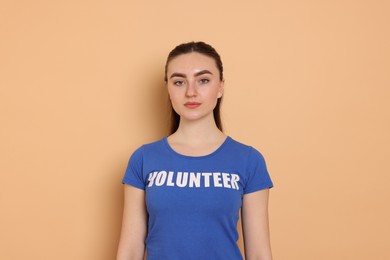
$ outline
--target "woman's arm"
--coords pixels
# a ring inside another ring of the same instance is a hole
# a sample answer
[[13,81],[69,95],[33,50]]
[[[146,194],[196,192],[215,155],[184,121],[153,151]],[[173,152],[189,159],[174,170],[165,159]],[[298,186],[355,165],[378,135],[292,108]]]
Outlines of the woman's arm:
[[244,195],[242,209],[242,223],[244,243],[245,253],[246,260],[272,260],[270,241],[268,217],[268,203],[269,189],[262,190]]
[[129,185],[124,185],[124,207],[122,225],[120,240],[117,255],[117,260],[144,260],[145,244],[144,244],[147,232],[147,215],[145,201],[145,191],[142,190]]

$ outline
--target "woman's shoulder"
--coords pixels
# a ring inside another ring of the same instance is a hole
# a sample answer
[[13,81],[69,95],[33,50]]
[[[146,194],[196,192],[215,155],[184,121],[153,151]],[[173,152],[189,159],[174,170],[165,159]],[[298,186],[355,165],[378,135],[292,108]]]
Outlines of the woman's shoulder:
[[236,149],[241,149],[246,150],[255,149],[252,146],[248,144],[238,140],[230,136],[227,138],[231,140],[230,141],[229,144]]
[[231,149],[233,149],[239,153],[243,153],[253,155],[260,155],[262,156],[260,151],[256,148],[258,145],[255,144],[253,145],[243,142],[237,140],[229,136],[230,142],[229,141]]
[[165,142],[167,137],[165,136],[161,138],[147,143],[145,143],[140,147],[148,148],[152,148],[163,145]]
[[143,154],[143,153],[152,151],[161,150],[164,146],[166,141],[166,137],[162,137],[164,138],[160,138],[160,139],[145,143],[141,145],[134,150],[134,154]]

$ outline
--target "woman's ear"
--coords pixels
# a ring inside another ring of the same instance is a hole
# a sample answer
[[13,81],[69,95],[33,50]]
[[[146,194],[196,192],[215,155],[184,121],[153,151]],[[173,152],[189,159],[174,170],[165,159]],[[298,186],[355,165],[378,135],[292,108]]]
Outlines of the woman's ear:
[[218,92],[218,98],[221,98],[223,96],[224,90],[224,86],[225,80],[223,80],[225,79],[221,80],[220,85]]
[[171,99],[171,98],[168,87],[168,83],[169,82],[165,81],[165,85],[168,97],[169,102]]

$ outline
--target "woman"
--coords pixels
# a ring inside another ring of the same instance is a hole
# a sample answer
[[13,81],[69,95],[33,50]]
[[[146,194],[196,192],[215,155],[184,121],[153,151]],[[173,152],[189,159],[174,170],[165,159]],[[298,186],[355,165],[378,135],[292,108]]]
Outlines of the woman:
[[171,135],[153,143],[144,145],[137,149],[131,157],[123,181],[125,188],[125,198],[123,222],[117,260],[143,260],[145,251],[148,260],[191,260],[215,259],[228,260],[243,259],[237,244],[238,234],[236,226],[241,209],[245,255],[247,260],[257,259],[272,260],[269,237],[268,216],[268,193],[273,184],[268,174],[264,160],[260,153],[252,147],[239,143],[223,133],[220,117],[220,106],[224,88],[223,68],[220,56],[213,47],[203,42],[190,42],[178,46],[169,53],[165,69],[165,80],[172,107],[172,122]]

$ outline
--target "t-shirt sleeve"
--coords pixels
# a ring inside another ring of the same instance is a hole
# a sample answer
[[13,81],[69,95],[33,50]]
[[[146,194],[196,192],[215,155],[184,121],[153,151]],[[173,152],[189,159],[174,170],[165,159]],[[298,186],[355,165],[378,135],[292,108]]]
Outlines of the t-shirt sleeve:
[[122,184],[128,184],[130,185],[144,190],[146,185],[143,176],[143,151],[142,147],[140,147],[132,154],[128,162],[128,165],[126,171],[122,180]]
[[249,193],[268,188],[272,188],[273,184],[268,172],[264,158],[256,149],[250,147],[250,150],[248,158],[247,177],[246,184],[244,190],[244,194]]

